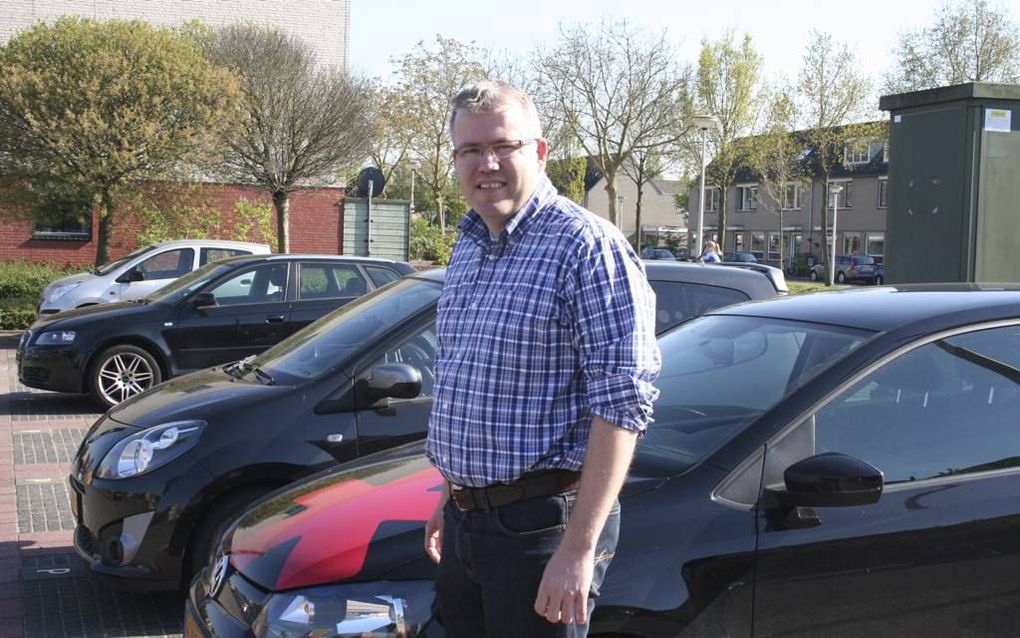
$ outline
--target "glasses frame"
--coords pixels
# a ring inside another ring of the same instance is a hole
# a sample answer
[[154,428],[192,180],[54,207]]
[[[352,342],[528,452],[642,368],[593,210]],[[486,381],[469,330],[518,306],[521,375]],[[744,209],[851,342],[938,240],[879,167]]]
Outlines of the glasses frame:
[[[533,144],[537,144],[540,138],[524,138],[526,139],[507,140],[503,140],[487,144],[467,144],[453,150],[453,157],[455,161],[470,163],[479,162],[486,157],[491,152],[497,159],[509,159],[515,153],[526,146]],[[474,151],[478,151],[477,157],[464,157],[465,151]],[[497,151],[497,147],[507,147],[505,151]]]

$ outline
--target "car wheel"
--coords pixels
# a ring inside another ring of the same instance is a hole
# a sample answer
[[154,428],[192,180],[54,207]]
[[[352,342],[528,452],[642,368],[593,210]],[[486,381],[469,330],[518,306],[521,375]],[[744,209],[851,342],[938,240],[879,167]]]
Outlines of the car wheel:
[[123,344],[109,348],[101,353],[92,367],[91,387],[94,395],[99,402],[109,408],[161,382],[162,376],[160,368],[155,358],[148,351],[136,346]]
[[837,275],[836,279],[837,283],[844,283],[846,279],[845,274],[842,272],[838,272]]
[[243,487],[208,505],[188,545],[186,561],[183,566],[182,585],[186,588],[194,576],[206,565],[222,535],[230,524],[246,510],[248,505],[276,488],[272,485]]
[[812,269],[809,274],[809,279],[814,282],[816,282],[819,280],[819,276],[817,271],[813,269]]

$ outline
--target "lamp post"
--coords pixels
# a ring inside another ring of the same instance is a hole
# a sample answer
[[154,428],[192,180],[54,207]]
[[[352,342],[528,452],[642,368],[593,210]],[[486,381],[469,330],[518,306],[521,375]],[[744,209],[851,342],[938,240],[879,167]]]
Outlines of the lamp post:
[[694,250],[690,255],[696,259],[700,257],[702,252],[704,229],[704,209],[706,166],[706,141],[708,129],[716,130],[719,126],[719,119],[712,115],[698,115],[691,118],[692,125],[701,130],[701,170],[699,196],[699,203]]
[[419,162],[413,160],[410,162],[411,176],[410,209],[411,216],[413,216],[415,209],[415,199],[414,201],[415,186],[416,172],[420,166]]
[[835,280],[835,272],[837,241],[838,202],[838,195],[843,191],[843,187],[837,183],[831,183],[829,189],[832,196],[833,215],[832,230],[832,246],[830,252],[830,259],[828,279],[829,286],[833,284]]

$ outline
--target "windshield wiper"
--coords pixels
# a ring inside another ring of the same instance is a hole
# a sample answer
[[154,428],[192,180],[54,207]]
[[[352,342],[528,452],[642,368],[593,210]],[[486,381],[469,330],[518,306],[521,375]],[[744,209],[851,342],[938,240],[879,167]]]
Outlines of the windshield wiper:
[[237,361],[228,364],[223,367],[223,371],[240,379],[250,369],[255,359],[256,355],[249,355],[249,356]]
[[266,385],[274,385],[275,381],[272,376],[258,367],[253,367],[251,370],[260,381]]

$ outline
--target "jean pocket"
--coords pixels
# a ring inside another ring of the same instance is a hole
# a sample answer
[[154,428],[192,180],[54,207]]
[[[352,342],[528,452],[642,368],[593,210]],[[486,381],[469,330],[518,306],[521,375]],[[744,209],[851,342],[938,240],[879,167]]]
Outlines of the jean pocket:
[[495,510],[495,518],[502,531],[511,535],[526,536],[538,535],[553,532],[561,532],[565,529],[570,511],[570,505],[565,495],[561,494],[556,494],[549,496],[522,500]]

